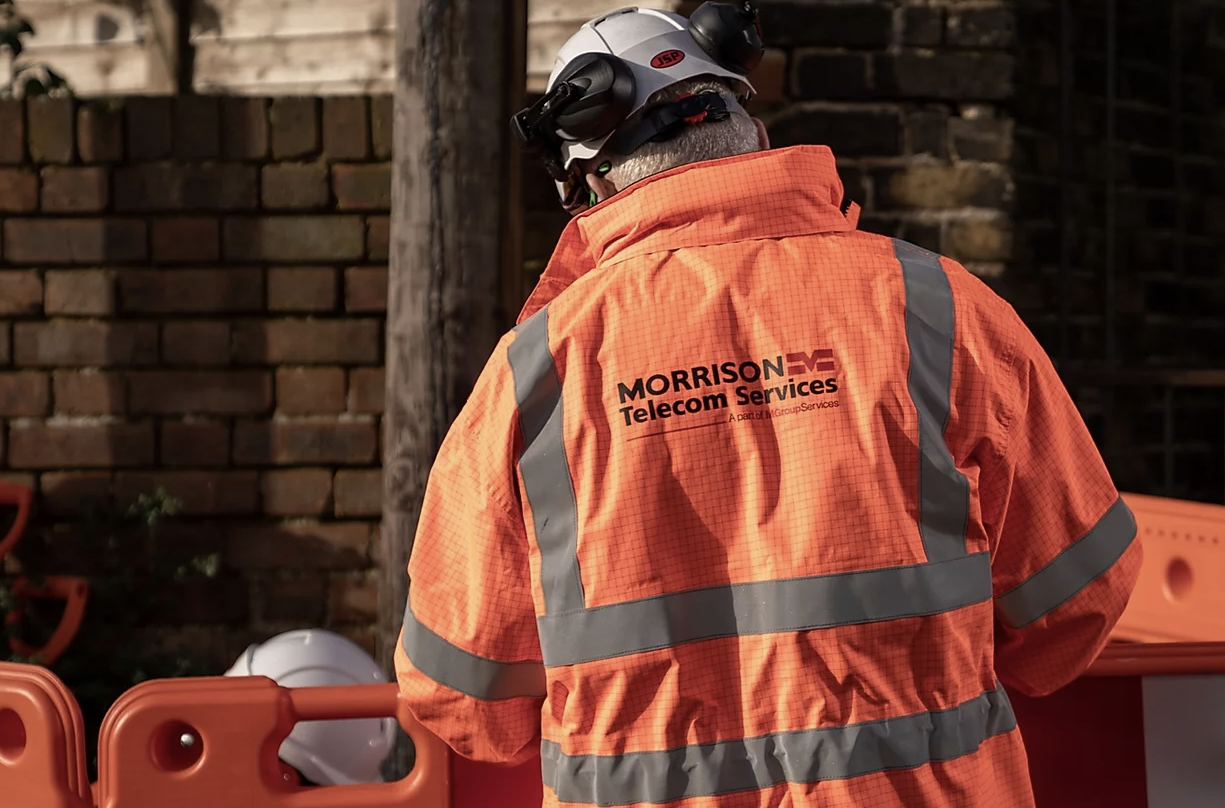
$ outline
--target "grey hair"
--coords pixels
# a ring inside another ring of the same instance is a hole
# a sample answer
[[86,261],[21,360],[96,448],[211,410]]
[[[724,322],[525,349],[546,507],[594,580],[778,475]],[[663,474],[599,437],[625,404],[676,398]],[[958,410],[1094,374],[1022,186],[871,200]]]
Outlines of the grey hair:
[[695,78],[667,87],[652,95],[647,102],[648,107],[676,100],[683,95],[711,91],[718,92],[736,113],[727,120],[688,127],[678,136],[668,141],[646,143],[630,155],[602,154],[592,159],[589,165],[591,170],[607,161],[613,168],[604,176],[619,191],[651,176],[683,165],[759,151],[760,147],[756,126],[750,117],[742,112],[735,95],[724,82],[711,78]]

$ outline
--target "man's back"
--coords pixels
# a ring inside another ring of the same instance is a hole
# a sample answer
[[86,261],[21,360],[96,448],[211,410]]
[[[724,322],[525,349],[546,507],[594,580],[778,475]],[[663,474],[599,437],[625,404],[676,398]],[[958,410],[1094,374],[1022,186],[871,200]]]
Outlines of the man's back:
[[[547,803],[654,804],[690,798],[698,805],[1031,806],[1024,751],[1001,681],[1029,693],[1048,692],[1076,676],[1095,655],[1126,602],[1140,558],[1133,525],[1054,371],[1010,308],[958,265],[901,242],[859,232],[837,209],[842,195],[828,150],[810,147],[728,159],[651,179],[615,204],[576,220],[505,350],[477,408],[513,408],[509,458],[516,469],[539,657],[533,657],[520,627],[494,642],[507,662],[540,658],[548,697],[539,703]],[[444,560],[414,554],[413,618],[474,654],[489,628],[447,615],[446,600],[416,589]],[[529,740],[507,736],[505,759]]]

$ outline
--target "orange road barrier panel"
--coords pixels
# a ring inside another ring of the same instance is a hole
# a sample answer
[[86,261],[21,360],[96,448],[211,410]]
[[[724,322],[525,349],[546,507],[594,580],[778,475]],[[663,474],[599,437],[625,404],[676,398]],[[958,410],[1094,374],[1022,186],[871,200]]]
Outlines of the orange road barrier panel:
[[1225,655],[1225,643],[1128,645],[1108,646],[1086,675],[1052,696],[1034,699],[1012,694],[1011,698],[1027,749],[1037,808],[1213,808],[1225,804]]
[[1112,639],[1133,642],[1225,642],[1225,507],[1125,493],[1124,499],[1134,513],[1140,536],[1144,542],[1145,556],[1138,582],[1129,604],[1112,634]]
[[0,505],[10,505],[16,509],[14,520],[6,534],[0,541],[0,560],[9,553],[20,540],[28,524],[33,496],[32,489],[27,487],[4,482],[0,482]]
[[88,808],[93,805],[85,761],[83,721],[76,701],[58,678],[45,669],[37,666],[0,662],[0,800],[6,805],[46,808]]
[[33,647],[16,637],[10,637],[10,648],[15,653],[28,658],[36,657],[42,665],[51,665],[60,658],[77,635],[83,620],[88,596],[88,582],[84,578],[73,576],[47,576],[39,586],[26,578],[17,578],[11,588],[17,606],[5,617],[9,625],[21,622],[26,605],[32,599],[65,601],[65,609],[51,637],[40,647]]
[[[264,677],[203,677],[142,682],[124,694],[105,717],[99,739],[99,778],[97,790],[99,808],[215,808],[230,805],[255,808],[446,808],[449,784],[446,746],[422,729],[400,703],[396,684],[341,687],[284,688]],[[395,717],[414,740],[417,760],[409,776],[395,783],[303,788],[286,776],[276,752],[297,721],[358,719]]]

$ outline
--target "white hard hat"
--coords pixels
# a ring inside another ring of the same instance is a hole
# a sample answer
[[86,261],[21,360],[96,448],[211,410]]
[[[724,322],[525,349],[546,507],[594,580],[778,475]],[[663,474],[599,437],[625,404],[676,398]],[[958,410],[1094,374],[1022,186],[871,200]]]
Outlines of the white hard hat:
[[[225,676],[266,676],[286,688],[386,683],[386,676],[369,654],[349,639],[321,628],[284,632],[260,644],[250,646],[227,672]],[[380,767],[393,746],[396,723],[394,718],[299,722],[281,745],[278,756],[312,782],[322,785],[341,785],[382,782]]]
[[[593,53],[607,53],[618,57],[634,73],[635,99],[627,117],[641,111],[653,94],[677,83],[702,76],[709,76],[726,80],[740,90],[737,94],[743,102],[753,95],[754,89],[744,76],[721,66],[708,55],[690,34],[687,17],[671,12],[644,8],[628,7],[604,15],[585,24],[559,49],[547,88],[551,91],[567,67],[579,57]],[[563,142],[561,149],[564,168],[569,169],[574,160],[586,160],[596,156],[612,134],[593,140]],[[676,52],[684,54],[677,59]]]

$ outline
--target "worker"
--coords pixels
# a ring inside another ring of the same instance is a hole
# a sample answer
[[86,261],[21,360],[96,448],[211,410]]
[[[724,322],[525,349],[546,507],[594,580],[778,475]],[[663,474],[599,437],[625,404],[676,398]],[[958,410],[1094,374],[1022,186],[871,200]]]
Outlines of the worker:
[[[380,767],[393,746],[397,723],[393,718],[298,722],[280,746],[278,756],[286,768],[285,774],[303,786],[325,786],[383,782]],[[226,672],[224,676],[264,676],[284,687],[345,686],[386,683],[386,677],[374,659],[363,649],[347,638],[321,628],[286,632],[249,647]]]
[[1104,646],[1136,583],[1142,555],[1135,524],[1055,368],[1014,310],[957,262],[902,241],[860,231],[827,146],[770,149],[764,127],[744,111],[763,44],[752,4],[704,4],[689,17],[645,9],[624,9],[586,23],[561,49],[544,97],[513,119],[514,130],[544,160],[572,217],[516,325],[498,344],[433,462],[409,564],[409,598],[396,660],[399,688],[415,716],[461,756],[514,765],[541,754],[545,805],[840,806],[859,808],[1033,808],[1025,750],[1007,694],[1048,695],[1080,676]]

